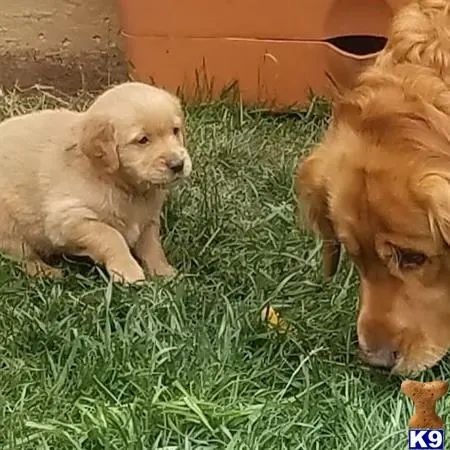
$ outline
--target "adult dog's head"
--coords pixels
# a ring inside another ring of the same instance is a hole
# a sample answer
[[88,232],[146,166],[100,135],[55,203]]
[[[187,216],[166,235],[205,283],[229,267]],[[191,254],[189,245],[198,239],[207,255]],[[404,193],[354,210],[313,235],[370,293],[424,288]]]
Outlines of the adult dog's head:
[[178,180],[190,175],[192,168],[191,160],[185,146],[185,137],[184,116],[178,98],[164,90],[140,82],[128,82],[112,88],[100,95],[83,115],[80,137],[79,148],[97,168],[119,178],[138,190],[144,191],[153,186],[165,187]]
[[363,77],[360,87],[345,96],[336,106],[333,122],[320,146],[298,165],[296,176],[296,192],[305,209],[308,222],[324,240],[323,254],[327,276],[336,272],[341,244],[357,267],[360,278],[360,308],[357,327],[361,356],[370,364],[392,368],[399,373],[418,371],[435,364],[446,352],[450,345],[450,93],[445,84],[429,70],[404,66],[385,75],[381,69],[374,68]]
[[372,365],[390,368],[397,373],[418,372],[437,363],[450,347],[450,77],[450,3],[446,0],[416,0],[400,11],[394,19],[388,44],[375,63],[360,76],[356,88],[342,95],[335,104],[333,120],[322,143],[304,160],[299,162],[296,174],[296,192],[305,209],[308,223],[324,240],[323,252],[326,275],[331,276],[337,269],[341,246],[345,248],[358,270],[360,281],[360,297],[357,330],[361,358]]
[[332,122],[322,143],[304,160],[299,162],[296,174],[296,193],[305,211],[308,224],[322,237],[326,275],[332,276],[337,268],[341,245],[345,248],[358,270],[360,281],[360,305],[357,329],[361,357],[371,365],[392,368],[397,374],[420,371],[437,363],[450,347],[450,89],[433,69],[405,63],[386,71],[381,67],[374,67],[361,76],[359,86],[341,98],[336,105]]

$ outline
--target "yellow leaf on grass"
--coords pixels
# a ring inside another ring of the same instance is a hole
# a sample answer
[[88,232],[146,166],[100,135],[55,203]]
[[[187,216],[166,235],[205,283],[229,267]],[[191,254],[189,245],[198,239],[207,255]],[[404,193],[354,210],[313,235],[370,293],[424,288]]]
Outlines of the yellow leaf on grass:
[[268,307],[263,308],[261,315],[263,321],[264,321],[268,324],[269,328],[276,328],[280,331],[284,332],[288,331],[289,328],[286,322],[281,318],[279,313],[271,306],[266,306]]

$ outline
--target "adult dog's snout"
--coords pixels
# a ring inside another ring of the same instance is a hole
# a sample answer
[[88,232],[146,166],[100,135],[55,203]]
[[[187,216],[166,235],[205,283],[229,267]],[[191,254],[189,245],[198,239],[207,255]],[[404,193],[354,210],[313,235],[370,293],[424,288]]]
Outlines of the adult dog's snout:
[[391,346],[388,346],[375,349],[369,349],[360,347],[358,354],[360,359],[364,362],[374,367],[379,367],[388,369],[392,369],[398,362],[399,354],[397,350]]

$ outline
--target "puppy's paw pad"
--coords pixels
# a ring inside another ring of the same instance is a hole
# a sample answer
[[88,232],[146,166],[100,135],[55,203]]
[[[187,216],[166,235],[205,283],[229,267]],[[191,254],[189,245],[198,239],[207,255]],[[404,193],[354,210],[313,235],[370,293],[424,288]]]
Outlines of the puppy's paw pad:
[[174,267],[168,264],[163,264],[165,265],[161,265],[150,268],[148,268],[149,275],[152,277],[156,277],[173,278],[177,276],[178,272]]
[[113,282],[125,284],[136,284],[145,281],[145,275],[143,271],[140,267],[137,267],[132,269],[126,270],[121,270],[117,269],[117,270],[110,269],[110,274]]

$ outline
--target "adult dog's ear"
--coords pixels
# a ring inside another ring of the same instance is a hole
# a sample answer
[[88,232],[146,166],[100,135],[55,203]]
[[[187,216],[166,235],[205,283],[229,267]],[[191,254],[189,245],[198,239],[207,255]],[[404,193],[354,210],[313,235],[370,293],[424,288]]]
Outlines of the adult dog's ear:
[[442,170],[436,170],[424,175],[418,186],[417,192],[419,196],[424,202],[428,217],[431,233],[438,244],[450,246],[450,172],[445,172]]
[[95,166],[103,168],[106,172],[111,173],[115,172],[120,166],[117,150],[118,144],[114,127],[107,118],[93,115],[87,115],[82,124],[79,141],[79,148],[92,162]]
[[313,154],[298,163],[295,176],[295,193],[298,204],[302,203],[307,225],[322,238],[322,254],[325,277],[330,278],[336,273],[339,263],[341,247],[334,230],[333,225],[329,217],[328,197],[327,192],[326,181],[322,172],[323,167],[322,156],[313,152]]

